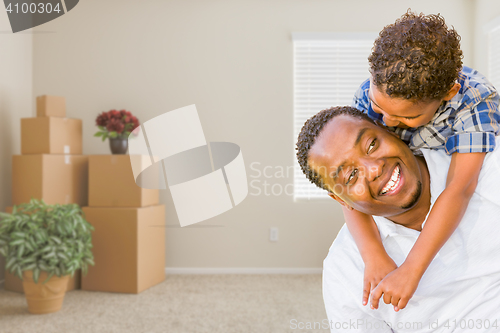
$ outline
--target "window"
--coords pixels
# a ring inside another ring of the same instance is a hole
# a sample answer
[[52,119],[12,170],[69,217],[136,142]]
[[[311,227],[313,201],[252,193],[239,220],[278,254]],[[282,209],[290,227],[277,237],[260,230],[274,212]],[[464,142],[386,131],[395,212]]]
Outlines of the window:
[[[377,33],[293,33],[294,63],[294,142],[296,142],[299,133],[306,120],[318,112],[329,107],[343,105],[351,105],[354,94],[361,83],[369,77],[368,64],[368,58]],[[295,158],[294,177],[294,199],[326,198],[325,191],[312,184],[303,174]]]
[[500,88],[500,63],[498,55],[500,54],[500,17],[488,23],[485,27],[485,31],[488,37],[488,70],[487,77],[490,82],[498,89]]

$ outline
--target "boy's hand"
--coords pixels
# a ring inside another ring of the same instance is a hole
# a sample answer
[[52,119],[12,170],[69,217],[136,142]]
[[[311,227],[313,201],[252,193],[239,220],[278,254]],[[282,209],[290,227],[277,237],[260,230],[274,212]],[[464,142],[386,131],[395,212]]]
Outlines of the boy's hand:
[[383,294],[383,299],[386,304],[393,304],[395,312],[405,308],[417,288],[420,278],[418,275],[413,272],[403,264],[384,278],[371,293],[371,307],[378,310],[379,300]]
[[363,287],[363,293],[362,304],[367,305],[369,296],[371,291],[391,272],[397,269],[397,266],[391,258],[386,254],[374,257],[367,261],[365,265]]

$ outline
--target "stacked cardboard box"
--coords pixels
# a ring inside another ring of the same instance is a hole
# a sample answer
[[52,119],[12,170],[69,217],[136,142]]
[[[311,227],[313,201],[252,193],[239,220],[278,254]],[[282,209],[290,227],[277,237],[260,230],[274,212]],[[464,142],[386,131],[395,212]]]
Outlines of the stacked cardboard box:
[[159,204],[159,191],[155,189],[145,189],[136,185],[131,165],[131,159],[137,158],[138,164],[142,161],[141,156],[117,155],[91,155],[89,159],[89,207],[83,208],[87,221],[93,225],[95,229],[93,233],[93,250],[95,265],[89,267],[88,274],[82,277],[82,290],[129,293],[138,293],[163,281],[165,276],[165,207]]
[[[82,206],[87,206],[88,174],[88,157],[82,155],[82,120],[65,118],[65,101],[64,97],[44,95],[37,97],[37,117],[21,119],[21,155],[13,156],[12,165],[12,201],[13,205],[29,202],[31,198],[42,199],[49,204],[59,204],[76,203]],[[7,271],[4,286],[6,290],[23,292],[22,280]],[[80,271],[69,281],[68,290],[80,289]]]

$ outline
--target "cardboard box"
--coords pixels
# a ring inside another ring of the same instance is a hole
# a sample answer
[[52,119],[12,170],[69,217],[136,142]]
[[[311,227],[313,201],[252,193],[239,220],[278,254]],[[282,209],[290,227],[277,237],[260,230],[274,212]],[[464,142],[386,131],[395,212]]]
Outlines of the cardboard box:
[[66,107],[65,98],[60,96],[55,96],[43,95],[37,97],[36,100],[37,117],[66,117]]
[[51,117],[39,117],[35,118],[21,118],[21,154],[73,154],[77,155],[82,154],[82,121],[78,119]]
[[92,234],[93,251],[95,266],[89,266],[88,274],[82,277],[82,290],[128,293],[138,293],[165,280],[165,207],[161,205],[140,208],[110,208],[88,207],[83,208],[87,221],[94,226],[95,230]]
[[141,188],[136,184],[132,170],[130,158],[137,157],[137,161],[141,162],[141,156],[117,155],[91,155],[89,158],[89,206],[94,207],[141,207],[159,204],[159,189],[153,189]]
[[[15,292],[24,293],[22,281],[19,277],[7,271],[6,270],[5,275],[4,290],[11,291]],[[81,270],[77,270],[74,275],[74,276],[70,278],[68,282],[67,291],[75,290],[77,289],[81,289]]]
[[86,206],[88,199],[88,156],[79,155],[14,155],[12,162],[12,204],[14,205],[29,202],[31,198],[42,199],[48,204],[54,204],[58,203],[62,204],[75,203],[81,206]]

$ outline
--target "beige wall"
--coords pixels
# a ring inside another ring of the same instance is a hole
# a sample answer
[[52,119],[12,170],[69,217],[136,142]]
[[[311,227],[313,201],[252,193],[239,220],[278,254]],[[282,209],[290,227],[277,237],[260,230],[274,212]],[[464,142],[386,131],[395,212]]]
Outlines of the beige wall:
[[[442,13],[450,25],[454,25],[462,36],[465,55],[471,61],[473,19],[469,18],[474,3],[467,0],[374,1],[288,0],[258,1],[179,1],[85,0],[65,16],[41,26],[37,30],[55,32],[34,35],[34,95],[53,94],[67,96],[68,117],[82,118],[84,122],[84,154],[108,153],[108,146],[92,136],[95,131],[94,120],[98,112],[116,108],[132,110],[143,122],[165,112],[194,103],[198,109],[207,140],[235,142],[241,146],[249,177],[257,175],[249,166],[258,161],[262,167],[285,168],[293,165],[295,139],[292,132],[293,114],[292,32],[321,32],[378,31],[404,13],[408,7],[427,13]],[[343,222],[340,207],[332,201],[294,203],[291,196],[250,196],[235,209],[193,227],[179,228],[171,197],[165,191],[160,198],[167,208],[167,267],[320,267],[330,245]],[[283,178],[257,178],[262,182],[285,185],[293,182],[293,173]],[[279,227],[279,242],[273,244],[268,240],[270,226]]]
[[494,0],[475,0],[476,5],[474,27],[474,41],[473,46],[474,50],[475,68],[488,77],[487,37],[487,35],[484,28],[486,24],[499,17],[500,17],[500,1]]
[[[11,155],[20,153],[20,117],[31,117],[33,113],[32,88],[32,33],[12,34],[6,11],[0,10],[0,161],[0,210],[4,211],[5,207],[11,204]],[[0,283],[4,278],[4,258],[0,256]]]

